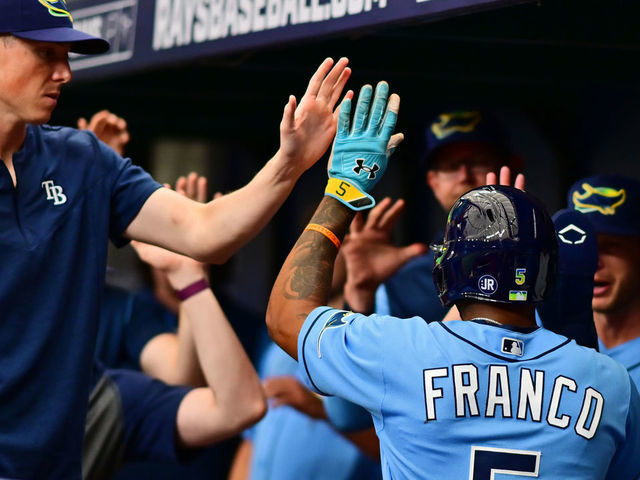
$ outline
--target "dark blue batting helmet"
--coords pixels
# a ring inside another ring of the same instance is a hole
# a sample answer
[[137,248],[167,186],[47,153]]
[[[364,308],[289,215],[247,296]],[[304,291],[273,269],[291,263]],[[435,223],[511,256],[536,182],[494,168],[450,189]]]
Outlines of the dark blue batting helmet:
[[433,275],[442,305],[447,306],[461,299],[472,299],[482,301],[514,304],[540,302],[552,289],[555,277],[557,258],[557,241],[553,222],[542,203],[534,197],[520,190],[506,186],[485,186],[468,191],[454,205],[449,214],[443,244],[432,246],[436,251]]

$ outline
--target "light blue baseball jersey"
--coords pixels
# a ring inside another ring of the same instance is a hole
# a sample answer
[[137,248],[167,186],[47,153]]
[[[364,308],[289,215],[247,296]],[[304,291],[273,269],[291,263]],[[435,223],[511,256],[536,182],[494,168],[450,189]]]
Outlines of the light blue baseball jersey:
[[625,369],[612,359],[542,328],[516,329],[481,320],[427,323],[419,317],[404,319],[377,315],[367,316],[321,306],[310,313],[299,335],[299,360],[307,375],[309,384],[321,393],[340,396],[370,410],[380,440],[383,476],[388,479],[438,479],[509,480],[518,476],[548,479],[633,479],[640,473],[640,399]]
[[619,345],[608,350],[600,341],[599,347],[601,352],[609,356],[622,364],[626,368],[635,384],[640,389],[640,336],[634,339]]
[[[357,480],[361,479],[374,480],[381,478],[380,468],[378,464],[364,455],[357,447],[330,427],[327,422],[313,419],[288,406],[274,408],[270,408],[265,417],[244,435],[252,441],[253,451],[249,479],[254,480],[283,480],[296,479]],[[261,378],[277,375],[290,375],[299,377],[300,366],[275,344],[271,343],[260,362],[260,374]]]

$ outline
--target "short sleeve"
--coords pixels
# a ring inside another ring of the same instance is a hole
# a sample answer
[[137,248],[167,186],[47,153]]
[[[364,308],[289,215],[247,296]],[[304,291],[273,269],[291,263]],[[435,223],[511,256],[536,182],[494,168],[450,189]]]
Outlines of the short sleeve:
[[156,460],[161,461],[178,461],[182,460],[177,444],[176,421],[179,406],[185,396],[192,388],[179,386],[170,386],[149,377],[141,373],[128,370],[107,370],[108,374],[116,384],[120,394],[124,419],[125,460],[132,461]]
[[140,167],[135,165],[127,158],[123,159],[105,145],[100,142],[100,155],[118,156],[117,163],[119,170],[112,186],[111,201],[111,217],[109,237],[116,246],[123,246],[129,241],[121,236],[137,215],[146,201],[153,192],[162,186]]
[[311,312],[304,323],[298,338],[298,360],[304,372],[305,382],[320,394],[338,396],[363,407],[379,417],[384,393],[384,382],[382,370],[384,359],[382,350],[384,334],[382,317],[376,315],[366,316],[348,311],[332,309],[328,307],[319,307]]

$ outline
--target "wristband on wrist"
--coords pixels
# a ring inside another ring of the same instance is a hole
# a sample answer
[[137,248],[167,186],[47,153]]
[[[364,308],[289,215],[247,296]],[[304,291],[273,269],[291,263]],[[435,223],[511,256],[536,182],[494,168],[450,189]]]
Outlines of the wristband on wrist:
[[209,282],[204,278],[202,278],[175,292],[180,301],[184,301],[196,294],[208,288],[209,288]]
[[338,238],[332,231],[321,225],[313,223],[309,223],[304,230],[305,231],[309,230],[314,231],[320,233],[326,237],[339,249],[341,246],[341,242]]
[[340,178],[330,177],[325,190],[325,195],[335,198],[353,210],[357,211],[371,208],[375,205],[375,201],[372,196],[365,192],[349,181]]

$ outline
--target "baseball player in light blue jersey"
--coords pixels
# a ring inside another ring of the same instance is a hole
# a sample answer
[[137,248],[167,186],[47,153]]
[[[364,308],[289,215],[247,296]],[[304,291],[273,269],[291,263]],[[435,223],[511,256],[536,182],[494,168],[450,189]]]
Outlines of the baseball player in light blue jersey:
[[610,356],[623,364],[629,372],[636,385],[640,387],[640,268],[640,227],[638,220],[640,213],[640,182],[634,179],[617,175],[598,175],[579,180],[569,189],[568,200],[569,207],[583,214],[590,222],[597,234],[598,244],[598,268],[595,274],[592,304],[594,319],[600,343],[600,351]]
[[553,224],[541,203],[522,191],[506,186],[481,187],[464,194],[450,211],[444,238],[435,258],[434,278],[443,306],[457,305],[463,321],[427,323],[420,317],[404,319],[380,315],[366,316],[326,306],[335,256],[356,209],[376,203],[369,192],[386,169],[388,157],[400,138],[392,135],[400,100],[393,94],[387,103],[388,85],[380,83],[371,103],[372,89],[366,85],[360,93],[353,123],[350,129],[350,100],[343,101],[329,169],[329,184],[320,205],[283,266],[273,288],[267,312],[267,325],[274,340],[304,367],[309,385],[322,394],[340,396],[367,409],[372,415],[380,443],[383,477],[389,479],[491,479],[520,477],[550,479],[636,479],[640,471],[640,398],[626,370],[614,360],[536,325],[534,307],[551,292],[555,276],[557,245]]

